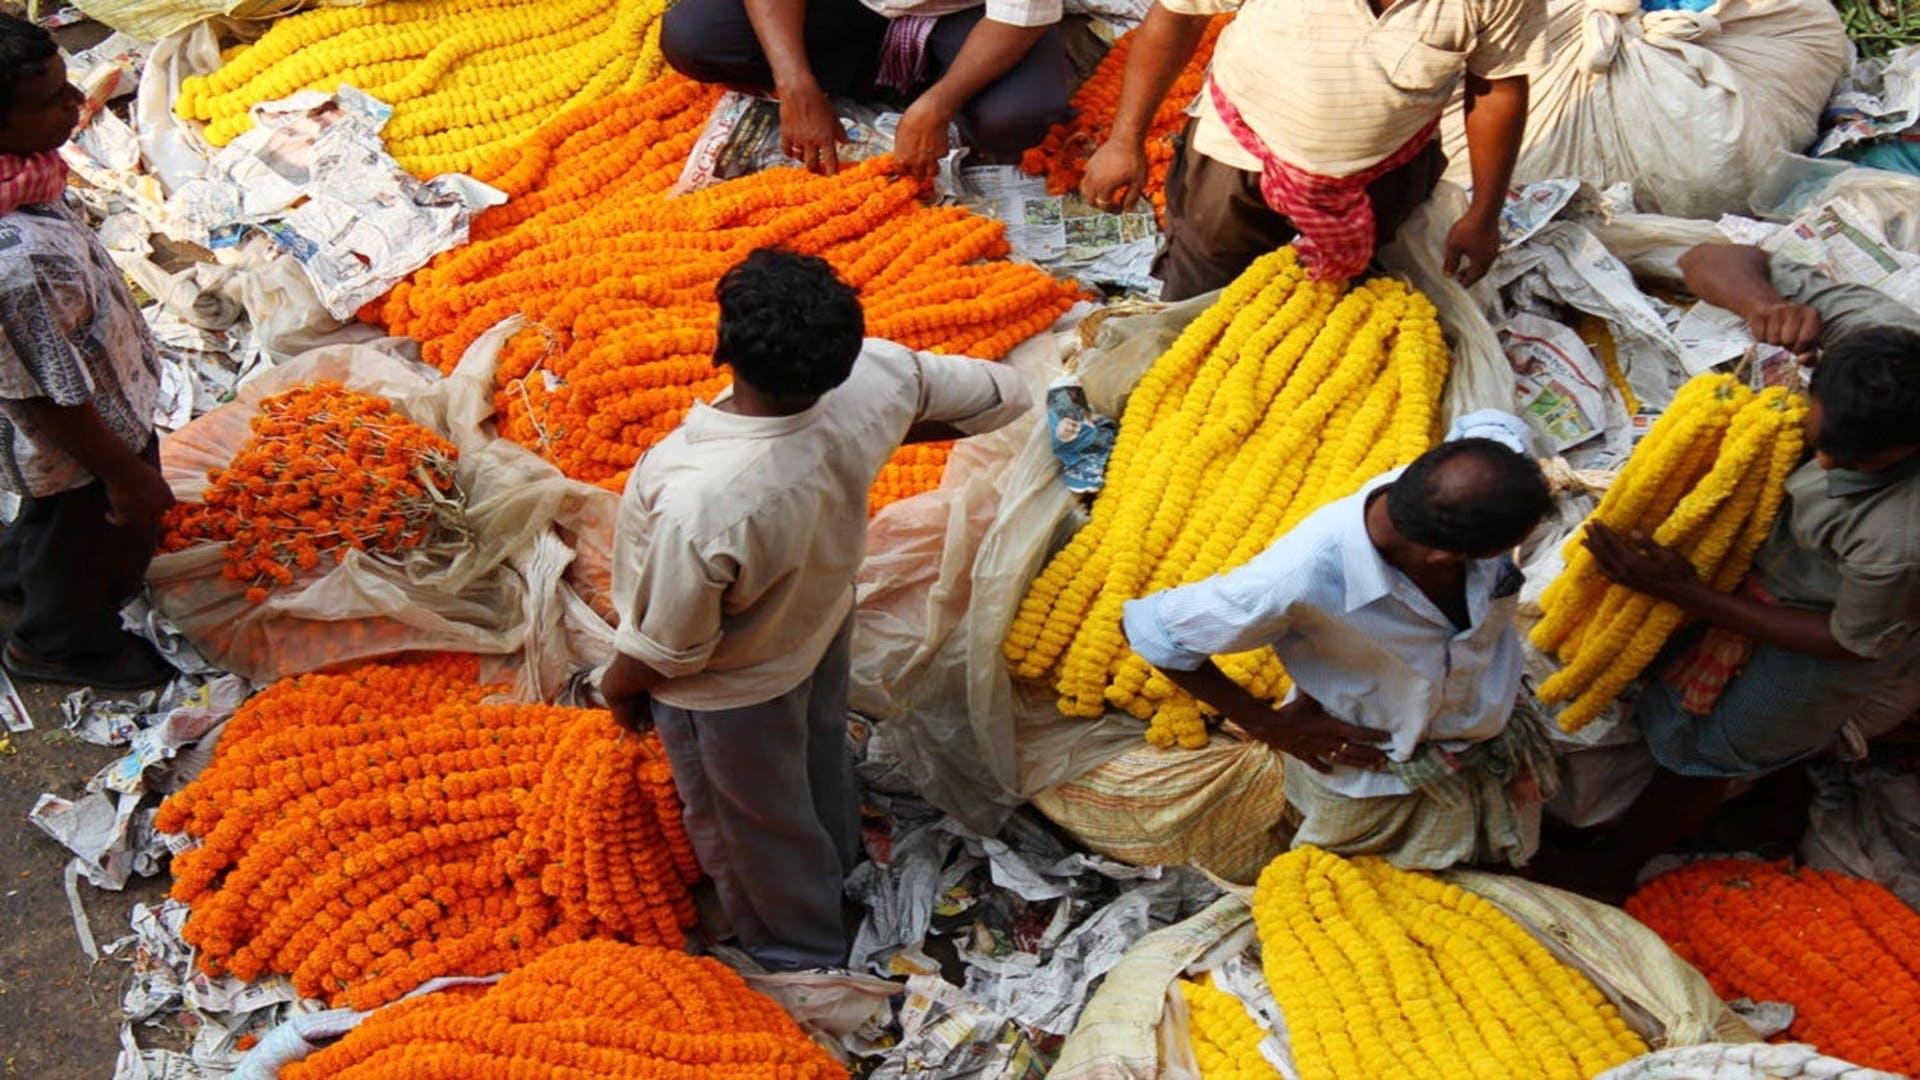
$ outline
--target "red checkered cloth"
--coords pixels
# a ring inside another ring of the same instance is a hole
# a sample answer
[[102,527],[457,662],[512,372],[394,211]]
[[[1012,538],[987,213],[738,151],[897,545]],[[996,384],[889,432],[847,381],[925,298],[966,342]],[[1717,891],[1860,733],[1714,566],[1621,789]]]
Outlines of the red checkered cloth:
[[[1751,638],[1716,627],[1707,630],[1694,645],[1677,657],[1662,673],[1662,679],[1679,694],[1681,710],[1696,716],[1705,716],[1711,712],[1731,680],[1745,665],[1752,653],[1755,644]],[[1778,604],[1777,599],[1749,576],[1741,591],[1743,595],[1770,605]]]
[[1376,226],[1373,207],[1366,189],[1373,181],[1413,161],[1436,135],[1440,121],[1437,117],[1405,145],[1369,169],[1344,177],[1326,177],[1293,167],[1273,155],[1211,78],[1208,84],[1211,99],[1221,120],[1239,144],[1263,163],[1259,190],[1268,206],[1287,217],[1299,233],[1294,245],[1310,277],[1316,280],[1344,280],[1362,275],[1374,255]]
[[58,200],[64,192],[69,168],[56,150],[28,155],[0,154],[0,214],[10,213],[22,206]]

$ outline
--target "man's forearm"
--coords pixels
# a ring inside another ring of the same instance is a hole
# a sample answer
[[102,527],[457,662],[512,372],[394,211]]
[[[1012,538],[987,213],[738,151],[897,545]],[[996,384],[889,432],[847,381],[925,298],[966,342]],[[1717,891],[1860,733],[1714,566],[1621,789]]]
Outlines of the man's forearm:
[[152,467],[134,450],[130,449],[106,427],[91,403],[61,407],[45,397],[23,400],[20,405],[33,425],[49,442],[75,459],[92,474],[110,485],[123,483],[136,472],[150,471]]
[[947,71],[922,95],[930,105],[949,117],[1020,62],[1047,31],[1049,26],[1022,27],[983,18],[973,28]]
[[1469,216],[1490,217],[1498,214],[1510,188],[1525,129],[1530,88],[1526,77],[1486,80],[1469,74],[1467,80],[1464,123],[1473,188]]
[[1208,16],[1176,13],[1155,2],[1135,34],[1123,77],[1122,88],[1109,138],[1138,144],[1145,140],[1155,114],[1177,78],[1193,56],[1207,29]]
[[772,73],[775,89],[783,95],[816,91],[819,87],[805,48],[806,0],[744,0],[747,14]]
[[1768,305],[1782,303],[1785,299],[1771,281],[1768,254],[1756,247],[1727,244],[1703,244],[1688,251],[1679,260],[1687,289],[1703,300],[1747,318]]
[[1273,707],[1257,698],[1226,675],[1211,659],[1201,667],[1189,672],[1160,667],[1155,669],[1198,701],[1210,706],[1221,715],[1233,721],[1257,739],[1269,734],[1277,724],[1279,715]]
[[1669,599],[1691,615],[1718,627],[1784,650],[1840,662],[1864,662],[1869,659],[1852,652],[1833,638],[1829,612],[1773,605],[1739,595],[1722,593],[1703,583],[1693,583]]

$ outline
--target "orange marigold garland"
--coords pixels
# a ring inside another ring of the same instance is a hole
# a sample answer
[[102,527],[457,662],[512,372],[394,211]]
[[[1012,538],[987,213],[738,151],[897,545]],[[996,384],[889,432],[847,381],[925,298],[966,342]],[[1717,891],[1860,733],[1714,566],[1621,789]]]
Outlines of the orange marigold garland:
[[615,1077],[653,1080],[840,1080],[847,1072],[807,1037],[773,1000],[749,988],[739,976],[716,961],[662,949],[605,942],[584,942],[557,948],[487,988],[443,991],[384,1007],[333,1046],[281,1069],[280,1080],[444,1080],[497,1077]]
[[[958,208],[925,208],[919,183],[893,176],[885,159],[870,160],[828,179],[789,169],[772,170],[681,196],[666,195],[711,100],[709,93],[674,75],[644,88],[559,117],[518,152],[480,171],[516,194],[514,201],[478,216],[469,245],[441,256],[363,314],[421,342],[425,359],[448,371],[479,336],[508,315],[523,314],[533,324],[510,340],[499,359],[496,405],[502,434],[545,455],[573,477],[617,489],[640,454],[679,423],[696,399],[710,399],[727,385],[727,375],[713,365],[716,284],[723,273],[756,247],[776,246],[824,257],[863,294],[869,333],[918,348],[995,359],[1049,326],[1079,298],[1078,288],[1030,266],[1009,263],[1003,225]],[[931,486],[945,448],[930,448],[882,476],[875,504]]]
[[252,979],[271,972],[288,973],[301,993],[364,1009],[393,1000],[433,977],[511,970],[552,947],[594,936],[678,947],[695,915],[687,887],[699,876],[657,741],[626,733],[605,711],[489,702],[507,688],[480,684],[474,658],[441,656],[283,680],[246,702],[230,722],[207,771],[161,806],[155,827],[196,837],[200,844],[173,859],[173,896],[193,907],[183,932],[205,970]]
[[[1075,111],[1074,119],[1054,127],[1039,145],[1026,151],[1021,161],[1024,172],[1046,177],[1049,191],[1059,196],[1079,187],[1089,158],[1109,137],[1117,109],[1127,62],[1137,31],[1130,31],[1118,39],[1090,77],[1081,86],[1069,103]],[[1221,15],[1212,18],[1190,62],[1184,67],[1153,116],[1145,144],[1149,174],[1143,190],[1161,216],[1165,210],[1164,185],[1174,154],[1174,139],[1187,124],[1187,108],[1202,90],[1217,38],[1233,16]]]
[[1903,1075],[1920,1075],[1920,916],[1878,883],[1834,873],[1745,860],[1721,859],[1691,863],[1653,879],[1626,904],[1626,911],[1661,934],[1684,959],[1703,971],[1721,997],[1787,1001],[1796,1007],[1796,1017],[1787,1034],[1840,1058]]
[[270,591],[320,567],[324,555],[341,562],[349,549],[392,557],[440,540],[457,541],[462,528],[461,497],[455,478],[456,451],[451,443],[400,414],[384,399],[344,389],[337,383],[319,382],[265,398],[251,421],[252,437],[225,469],[211,470],[202,503],[179,503],[167,515],[161,549],[170,553],[207,542],[224,544],[224,577],[247,584],[247,600],[262,603]]

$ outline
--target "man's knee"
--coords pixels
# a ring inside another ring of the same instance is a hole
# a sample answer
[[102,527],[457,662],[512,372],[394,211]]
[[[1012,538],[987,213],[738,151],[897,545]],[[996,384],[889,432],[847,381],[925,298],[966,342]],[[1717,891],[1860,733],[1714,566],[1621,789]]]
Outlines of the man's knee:
[[[697,81],[737,86],[758,84],[766,65],[753,38],[740,0],[681,0],[666,11],[661,22],[660,45],[664,60],[676,71]],[[738,31],[745,28],[745,41]]]
[[1052,126],[1069,118],[1070,111],[1066,86],[1062,83],[1058,88],[1045,87],[1043,92],[1019,95],[995,95],[993,99],[977,102],[971,113],[966,133],[971,144],[983,152],[994,154],[1016,154],[1039,144]]

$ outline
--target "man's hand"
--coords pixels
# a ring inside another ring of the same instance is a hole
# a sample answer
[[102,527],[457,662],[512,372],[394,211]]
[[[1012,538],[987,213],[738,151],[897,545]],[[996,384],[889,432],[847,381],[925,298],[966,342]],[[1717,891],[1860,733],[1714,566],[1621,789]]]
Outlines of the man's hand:
[[647,665],[624,654],[617,654],[601,677],[600,690],[615,720],[630,731],[643,735],[653,730],[650,703],[650,690],[662,680],[658,673]]
[[837,146],[848,139],[825,92],[817,86],[782,95],[780,101],[780,135],[784,153],[803,164],[808,171],[822,175],[836,175],[839,166]]
[[126,528],[147,529],[158,527],[164,515],[175,503],[175,497],[158,469],[139,462],[136,467],[129,469],[125,477],[105,482],[109,506],[106,518],[109,524]]
[[924,180],[932,178],[950,149],[948,125],[952,117],[926,94],[909,106],[902,116],[896,131],[893,157],[896,170],[903,174]]
[[1691,589],[1700,585],[1700,579],[1691,562],[1679,553],[1641,534],[1624,535],[1599,523],[1593,523],[1588,526],[1584,544],[1594,557],[1600,571],[1608,580],[1658,599],[1676,603]]
[[1790,350],[1799,357],[1812,354],[1818,345],[1822,329],[1822,319],[1812,306],[1783,300],[1758,307],[1748,315],[1747,322],[1756,341]]
[[1465,287],[1470,287],[1486,274],[1500,251],[1499,216],[1497,209],[1490,213],[1471,208],[1449,230],[1442,258],[1442,270]]
[[1109,137],[1089,159],[1079,190],[1082,199],[1092,206],[1110,212],[1129,210],[1141,195],[1149,174],[1148,161],[1143,147],[1131,140]]
[[1385,765],[1386,755],[1376,744],[1387,742],[1391,738],[1387,732],[1346,723],[1332,716],[1315,700],[1302,693],[1292,701],[1253,723],[1246,722],[1255,718],[1233,718],[1251,735],[1275,749],[1292,756],[1320,772],[1330,772],[1336,765],[1377,771]]

